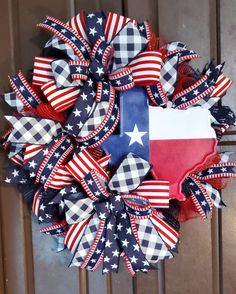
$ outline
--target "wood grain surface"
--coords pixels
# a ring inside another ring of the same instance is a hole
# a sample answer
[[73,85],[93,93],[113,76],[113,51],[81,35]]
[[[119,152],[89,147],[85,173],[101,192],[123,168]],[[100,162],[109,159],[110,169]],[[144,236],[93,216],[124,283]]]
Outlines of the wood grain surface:
[[[159,264],[159,270],[146,274],[137,274],[135,278],[131,279],[122,261],[119,274],[102,275],[101,270],[95,273],[89,273],[85,271],[67,267],[71,259],[71,254],[64,252],[59,254],[55,252],[55,244],[51,238],[40,234],[36,232],[39,226],[29,212],[16,189],[5,184],[0,183],[0,294],[118,294],[236,294],[236,254],[234,249],[236,242],[236,181],[230,181],[229,186],[223,191],[222,196],[228,207],[221,212],[214,211],[212,220],[203,221],[199,220],[194,220],[184,223],[181,227],[181,241],[177,258]],[[154,32],[158,34],[167,41],[181,40],[203,57],[193,64],[201,69],[211,59],[218,61],[226,61],[225,71],[235,82],[236,78],[236,51],[234,50],[236,42],[236,0],[131,0],[2,0],[0,10],[0,31],[2,39],[0,50],[0,93],[5,92],[9,90],[7,75],[17,74],[19,68],[30,79],[34,56],[39,55],[50,35],[35,27],[47,14],[65,21],[82,9],[88,12],[98,10],[111,11],[132,17],[139,21],[149,19]],[[235,150],[236,134],[231,134],[226,138],[221,150]],[[228,93],[224,103],[231,106],[236,112],[235,86],[233,86]],[[2,116],[9,110],[0,99],[0,135],[7,125]],[[8,163],[5,156],[1,151],[0,156],[0,179],[4,179],[4,173]]]

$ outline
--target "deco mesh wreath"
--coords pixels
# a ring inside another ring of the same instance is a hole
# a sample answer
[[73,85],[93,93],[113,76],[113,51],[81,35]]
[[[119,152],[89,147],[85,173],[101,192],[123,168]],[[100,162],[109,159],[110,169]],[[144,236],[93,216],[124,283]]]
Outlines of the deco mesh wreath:
[[188,62],[200,56],[180,42],[167,43],[161,46],[159,40],[152,32],[148,22],[139,24],[134,20],[111,12],[106,15],[102,12],[86,14],[82,12],[65,24],[51,16],[37,26],[52,33],[53,37],[46,43],[42,56],[35,57],[32,83],[27,82],[22,72],[9,80],[13,92],[4,94],[4,98],[14,111],[13,115],[5,117],[11,126],[3,138],[4,146],[13,164],[7,171],[6,183],[17,184],[24,198],[31,206],[40,223],[49,223],[40,232],[51,235],[58,240],[58,251],[68,248],[73,255],[71,265],[94,271],[102,264],[103,273],[118,272],[120,255],[124,260],[131,275],[138,271],[146,272],[156,268],[152,265],[160,260],[172,258],[177,249],[179,237],[179,222],[199,214],[204,220],[212,211],[213,204],[220,209],[224,206],[218,190],[224,188],[228,177],[235,177],[234,171],[235,163],[229,162],[230,153],[216,153],[216,145],[230,125],[235,124],[235,116],[229,107],[218,104],[232,83],[222,72],[223,64],[215,65],[211,62],[201,73],[190,66]]

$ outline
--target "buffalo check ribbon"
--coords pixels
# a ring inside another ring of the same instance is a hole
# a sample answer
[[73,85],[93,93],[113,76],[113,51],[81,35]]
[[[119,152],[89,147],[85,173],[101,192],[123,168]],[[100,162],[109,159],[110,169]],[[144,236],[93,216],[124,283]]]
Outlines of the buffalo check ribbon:
[[[38,26],[51,31],[57,38],[68,46],[74,51],[76,58],[71,58],[71,60],[37,57],[35,61],[35,70],[33,84],[40,85],[46,97],[56,111],[62,111],[74,105],[74,108],[66,123],[67,131],[72,135],[79,138],[79,142],[84,143],[85,146],[89,146],[95,147],[102,143],[114,130],[119,120],[119,112],[115,103],[116,91],[124,91],[136,86],[143,86],[149,84],[156,84],[160,78],[160,70],[162,58],[162,54],[158,51],[143,51],[148,43],[148,39],[143,35],[149,36],[148,25],[144,26],[146,34],[142,33],[135,22],[126,18],[122,20],[114,14],[109,14],[106,23],[104,13],[100,12],[86,15],[82,14],[69,23],[65,24],[49,16],[43,23]],[[116,27],[120,27],[120,30],[112,30]],[[106,27],[111,21],[111,27]],[[87,33],[85,29],[84,23],[87,27]],[[102,121],[104,129],[101,128]],[[112,35],[112,39],[107,38]]]
[[160,80],[157,84],[153,85],[150,84],[146,87],[149,98],[152,104],[156,106],[166,107],[168,99],[171,98],[174,92],[177,79],[178,75],[178,67],[182,62],[190,60],[201,57],[192,50],[188,50],[186,45],[178,41],[169,43],[160,49],[165,51],[166,53],[164,54],[163,61],[161,65],[160,74]]
[[[169,182],[165,181],[142,181],[150,169],[150,164],[134,154],[130,153],[127,156],[122,162],[108,183],[106,184],[108,179],[103,169],[101,175],[101,166],[94,165],[94,162],[89,163],[89,156],[87,151],[83,150],[66,166],[72,173],[80,183],[88,196],[65,202],[67,222],[72,225],[65,239],[68,248],[72,250],[74,255],[71,265],[80,266],[89,270],[96,270],[103,262],[103,273],[118,271],[119,257],[123,251],[126,257],[126,264],[131,274],[139,270],[145,272],[149,269],[153,268],[150,263],[154,260],[151,256],[157,256],[161,259],[173,257],[169,250],[177,245],[178,233],[169,225],[156,214],[152,211],[154,207],[159,208],[168,207],[169,201]],[[156,236],[157,244],[153,244],[152,254],[148,251],[144,240],[148,234],[138,236],[138,232],[146,229],[143,224],[138,229],[137,224],[138,220],[147,219],[151,219],[148,223],[148,228],[152,227],[149,237]],[[76,166],[77,172],[72,171]],[[75,241],[78,237],[79,242]],[[76,242],[76,246],[72,245]]]
[[13,128],[12,132],[9,135],[7,139],[8,142],[24,144],[29,143],[27,144],[44,145],[50,142],[55,137],[63,131],[61,124],[52,120],[33,117],[21,116],[5,116],[6,119],[12,124]]
[[211,185],[214,184],[214,180],[220,179],[231,178],[235,178],[236,176],[234,169],[236,165],[236,163],[228,162],[229,156],[227,153],[221,155],[223,159],[220,163],[215,164],[211,165],[197,173],[189,175],[186,179],[184,183],[185,190],[187,188],[187,193],[191,198],[198,212],[204,220],[208,214],[212,212],[213,205],[218,208],[222,208],[226,206],[225,205],[221,198],[218,190]]

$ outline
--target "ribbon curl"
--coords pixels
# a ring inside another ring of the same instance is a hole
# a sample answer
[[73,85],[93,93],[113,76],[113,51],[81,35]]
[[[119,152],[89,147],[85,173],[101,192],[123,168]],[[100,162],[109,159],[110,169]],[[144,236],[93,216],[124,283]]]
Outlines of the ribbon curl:
[[[158,198],[166,199],[166,194],[155,193],[155,187],[159,188],[163,187],[163,181],[151,181],[153,191],[147,190],[148,197],[138,194],[144,189],[136,189],[141,187],[144,178],[150,170],[150,164],[146,161],[135,155],[130,153],[122,162],[119,167],[109,181],[104,181],[104,176],[99,173],[98,170],[93,169],[84,176],[80,178],[80,182],[84,190],[89,197],[72,200],[65,200],[65,205],[67,222],[72,225],[65,238],[68,248],[74,252],[74,257],[71,264],[75,266],[80,266],[89,270],[96,270],[103,260],[103,273],[118,271],[119,259],[120,255],[125,256],[126,264],[131,274],[141,270],[145,272],[149,269],[154,269],[149,262],[155,262],[161,259],[173,257],[170,250],[176,246],[179,234],[157,215],[149,201],[150,194]],[[80,235],[76,248],[71,245],[73,237],[72,231],[76,231],[76,227],[79,227]],[[90,240],[89,247],[86,247],[86,243],[90,235],[94,236]],[[165,188],[168,192],[169,183],[165,181]],[[151,255],[149,249],[152,246],[152,253]],[[158,209],[158,204],[154,206]],[[153,237],[155,241],[150,241]],[[82,230],[85,225],[86,229]],[[70,161],[68,164],[71,167]]]

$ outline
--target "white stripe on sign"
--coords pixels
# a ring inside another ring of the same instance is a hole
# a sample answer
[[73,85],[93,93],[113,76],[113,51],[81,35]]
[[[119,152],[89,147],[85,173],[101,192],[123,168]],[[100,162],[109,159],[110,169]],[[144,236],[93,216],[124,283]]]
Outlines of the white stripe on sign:
[[155,107],[149,106],[149,134],[150,140],[192,139],[199,139],[216,138],[215,132],[211,126],[210,114],[209,110],[198,107],[191,108],[186,110],[168,109],[164,109],[160,107]]

